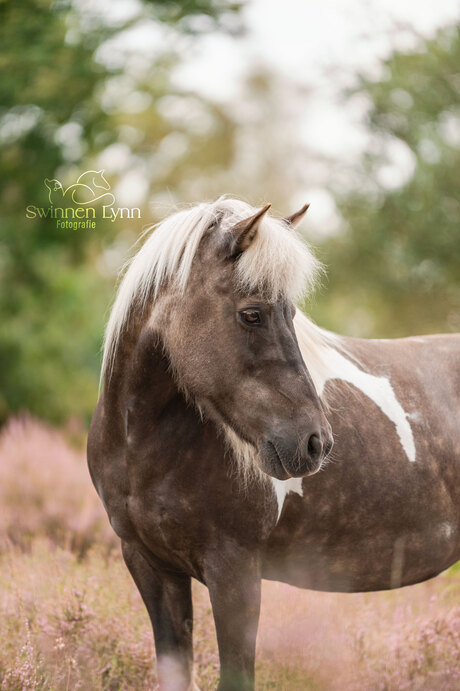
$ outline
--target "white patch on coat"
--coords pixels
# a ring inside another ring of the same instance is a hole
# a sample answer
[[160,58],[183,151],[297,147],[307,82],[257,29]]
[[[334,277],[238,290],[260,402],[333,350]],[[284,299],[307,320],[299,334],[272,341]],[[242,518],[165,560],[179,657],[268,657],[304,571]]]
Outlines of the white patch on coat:
[[[373,401],[394,424],[402,447],[408,458],[412,463],[416,458],[416,453],[413,432],[407,415],[397,398],[388,378],[381,376],[373,375],[362,370],[356,365],[335,349],[328,347],[326,359],[327,363],[322,381],[316,379],[315,383],[319,396],[323,394],[325,384],[328,380],[339,379],[353,385]],[[299,341],[301,352],[303,344]]]
[[161,688],[167,691],[174,691],[179,688],[188,691],[200,691],[194,679],[193,670],[189,671],[184,665],[178,656],[170,654],[161,654],[158,658],[157,662],[158,672],[158,676]]
[[294,492],[303,497],[302,478],[290,478],[286,480],[281,480],[271,477],[270,479],[272,483],[276,496],[278,507],[277,523],[279,519],[283,508],[286,495],[290,492]]
[[441,535],[442,536],[448,539],[453,535],[454,529],[453,525],[449,522],[445,522],[441,523],[439,527],[439,531]]

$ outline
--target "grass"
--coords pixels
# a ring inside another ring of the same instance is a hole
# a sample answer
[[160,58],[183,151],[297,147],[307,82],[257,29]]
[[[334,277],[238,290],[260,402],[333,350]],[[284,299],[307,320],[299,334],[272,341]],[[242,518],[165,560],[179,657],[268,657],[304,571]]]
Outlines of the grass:
[[[0,534],[0,687],[4,690],[41,689],[128,690],[153,689],[156,684],[153,643],[148,616],[123,562],[87,474],[83,452],[69,446],[64,435],[33,420],[13,420],[0,437],[0,490],[2,526]],[[434,580],[405,589],[383,593],[345,595],[304,591],[278,583],[264,583],[257,656],[257,688],[293,691],[330,691],[341,690],[398,691],[406,689],[448,691],[460,689],[460,573],[456,567]],[[195,628],[195,656],[198,682],[203,691],[215,688],[218,676],[218,654],[207,588],[194,583]]]

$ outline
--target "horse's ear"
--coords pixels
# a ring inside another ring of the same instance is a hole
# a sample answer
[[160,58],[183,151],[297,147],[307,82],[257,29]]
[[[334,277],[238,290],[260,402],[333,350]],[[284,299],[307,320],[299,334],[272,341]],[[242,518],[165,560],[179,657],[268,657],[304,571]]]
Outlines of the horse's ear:
[[271,206],[271,203],[265,205],[262,209],[252,216],[236,224],[230,231],[232,239],[231,240],[230,250],[231,256],[235,256],[245,251],[251,244],[256,236],[258,229],[263,218]]
[[286,224],[292,229],[296,227],[303,219],[310,205],[311,204],[305,204],[300,210],[290,216],[283,219]]

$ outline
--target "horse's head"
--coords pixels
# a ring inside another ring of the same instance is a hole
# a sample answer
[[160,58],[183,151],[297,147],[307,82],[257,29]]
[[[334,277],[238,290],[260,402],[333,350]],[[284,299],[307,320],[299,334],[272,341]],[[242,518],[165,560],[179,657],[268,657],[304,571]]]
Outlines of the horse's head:
[[[318,471],[332,444],[331,430],[322,405],[300,352],[293,324],[295,308],[291,298],[317,268],[316,261],[291,227],[306,213],[306,207],[289,219],[282,221],[267,216],[269,205],[256,212],[245,204],[230,199],[213,205],[201,236],[183,246],[175,245],[174,233],[186,232],[180,224],[194,224],[189,210],[168,219],[170,236],[165,238],[163,275],[168,273],[166,252],[181,252],[174,277],[175,290],[169,285],[159,290],[149,325],[161,335],[179,385],[207,415],[224,428],[234,448],[246,449],[252,447],[257,465],[267,474],[279,479],[304,476]],[[153,235],[164,231],[161,226]]]
[[98,171],[89,171],[93,173],[92,183],[94,187],[106,190],[110,190],[110,186],[103,174],[104,170]]
[[55,192],[59,190],[63,190],[63,188],[62,184],[59,180],[55,179],[49,179],[45,178],[44,182],[46,187],[47,187],[50,192]]

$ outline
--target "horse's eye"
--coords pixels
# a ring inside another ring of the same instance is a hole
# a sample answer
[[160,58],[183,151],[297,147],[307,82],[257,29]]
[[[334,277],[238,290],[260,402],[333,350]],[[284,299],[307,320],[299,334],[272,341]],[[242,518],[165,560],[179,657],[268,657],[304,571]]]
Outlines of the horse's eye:
[[257,325],[261,324],[261,316],[259,311],[253,309],[244,310],[239,312],[240,319],[246,324],[251,325]]

